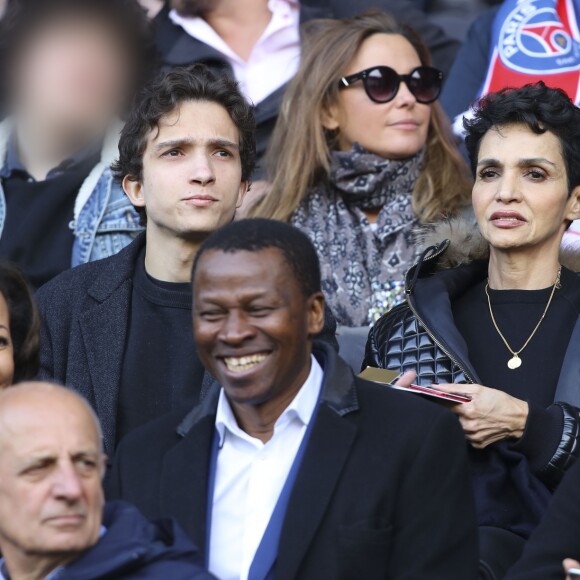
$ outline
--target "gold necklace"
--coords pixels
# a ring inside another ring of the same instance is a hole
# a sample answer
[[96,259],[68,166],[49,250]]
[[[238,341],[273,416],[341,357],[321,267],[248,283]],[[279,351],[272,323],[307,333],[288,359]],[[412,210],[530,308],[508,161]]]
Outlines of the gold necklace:
[[548,302],[542,315],[532,332],[521,348],[517,351],[513,350],[500,330],[494,316],[491,303],[490,296],[488,291],[489,287],[489,280],[487,283],[485,289],[490,313],[493,324],[497,332],[507,348],[513,356],[508,361],[507,365],[509,369],[514,370],[520,367],[522,363],[522,361],[519,355],[528,345],[540,326],[546,315],[553,298],[556,289],[560,287],[561,265],[558,270],[557,276],[550,295]]

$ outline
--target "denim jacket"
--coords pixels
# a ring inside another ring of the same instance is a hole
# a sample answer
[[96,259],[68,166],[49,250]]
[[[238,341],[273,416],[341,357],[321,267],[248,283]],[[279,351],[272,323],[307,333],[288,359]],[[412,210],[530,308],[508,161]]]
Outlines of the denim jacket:
[[[101,154],[101,159],[84,181],[77,195],[74,208],[74,219],[69,225],[75,236],[71,260],[71,267],[108,257],[115,254],[130,243],[143,229],[139,222],[139,216],[118,184],[114,181],[110,166],[117,154],[118,130],[113,130],[107,135]],[[0,160],[4,163],[8,140],[11,133],[11,121],[8,119],[0,123]],[[1,237],[6,215],[6,202],[1,180],[0,182],[0,235]]]

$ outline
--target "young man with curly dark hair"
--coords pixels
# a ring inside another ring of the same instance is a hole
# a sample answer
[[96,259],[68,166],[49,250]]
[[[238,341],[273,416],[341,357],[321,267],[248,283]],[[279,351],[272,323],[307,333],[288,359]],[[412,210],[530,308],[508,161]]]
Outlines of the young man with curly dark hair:
[[160,77],[140,92],[121,135],[118,161],[112,166],[115,176],[146,226],[146,231],[116,256],[65,272],[37,293],[43,319],[41,361],[41,376],[61,382],[85,395],[95,408],[103,424],[106,451],[111,454],[120,438],[136,427],[181,405],[192,405],[197,402],[204,377],[204,370],[195,353],[191,323],[191,301],[190,272],[198,247],[212,232],[231,221],[248,188],[255,158],[253,110],[238,90],[235,81],[216,76],[201,64],[188,68],[178,68]]

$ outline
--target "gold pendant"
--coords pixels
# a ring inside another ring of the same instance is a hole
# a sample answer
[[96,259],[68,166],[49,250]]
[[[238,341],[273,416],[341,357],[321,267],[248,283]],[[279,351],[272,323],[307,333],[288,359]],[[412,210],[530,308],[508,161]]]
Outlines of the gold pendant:
[[518,355],[514,353],[514,356],[508,361],[507,365],[509,369],[514,370],[520,367],[522,363],[522,361]]

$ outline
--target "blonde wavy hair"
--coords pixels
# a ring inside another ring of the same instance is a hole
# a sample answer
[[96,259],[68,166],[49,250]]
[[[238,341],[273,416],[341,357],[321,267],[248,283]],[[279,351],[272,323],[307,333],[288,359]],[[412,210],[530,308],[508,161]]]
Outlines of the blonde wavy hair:
[[[336,148],[336,134],[325,129],[322,124],[322,114],[338,101],[339,80],[365,40],[375,34],[398,34],[407,39],[415,49],[423,65],[432,65],[427,47],[413,30],[399,23],[383,12],[374,11],[355,17],[338,20],[314,20],[305,25],[301,62],[299,70],[287,89],[266,159],[267,171],[271,185],[269,192],[248,214],[255,217],[265,217],[287,221],[312,187],[326,181],[329,173],[332,150]],[[412,197],[413,210],[422,222],[433,222],[444,216],[453,216],[470,204],[472,181],[470,171],[455,145],[449,122],[436,101],[432,106],[425,152],[425,165],[416,183]]]

